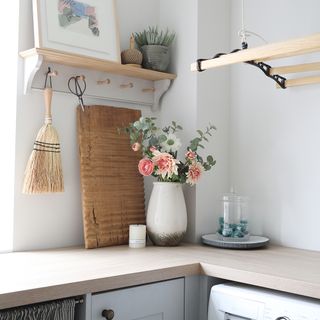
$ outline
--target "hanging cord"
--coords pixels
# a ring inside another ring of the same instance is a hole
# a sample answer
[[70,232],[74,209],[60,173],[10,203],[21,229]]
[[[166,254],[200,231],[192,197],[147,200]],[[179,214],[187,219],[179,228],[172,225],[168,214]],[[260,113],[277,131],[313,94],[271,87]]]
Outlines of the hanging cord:
[[242,11],[241,18],[241,29],[239,30],[238,35],[241,39],[242,49],[246,49],[248,46],[247,39],[247,35],[245,26],[244,21],[244,0],[242,0],[241,5],[241,13]]
[[[230,52],[231,54],[248,48],[247,37],[253,35],[259,38],[264,42],[267,43],[267,41],[263,37],[256,33],[246,29],[244,20],[244,0],[242,0],[241,28],[238,33],[241,40],[242,49],[236,49]],[[254,66],[262,70],[265,75],[270,78],[274,80],[282,89],[286,89],[286,78],[276,74],[271,74],[271,66],[263,62],[249,61],[245,61],[243,62]],[[200,72],[204,71],[206,69],[202,69],[202,62],[210,59],[197,59],[197,71]],[[210,60],[218,58],[228,53],[219,53],[214,55]]]
[[[247,49],[248,47],[247,37],[251,35],[255,36],[262,40],[264,43],[268,43],[262,36],[254,32],[247,30],[245,24],[245,19],[244,15],[245,7],[244,0],[242,0],[241,5],[241,28],[238,32],[238,36],[242,39],[241,40],[242,49]],[[282,89],[286,88],[285,82],[286,78],[276,74],[272,75],[271,76],[270,69],[271,71],[271,66],[263,62],[250,61],[246,61],[245,63],[250,64],[258,68],[263,71],[264,74],[268,77],[274,80]]]
[[241,10],[241,28],[238,32],[238,36],[240,37],[241,41],[242,49],[247,49],[248,47],[247,37],[252,36],[252,35],[255,36],[260,39],[265,43],[268,43],[262,36],[257,33],[247,30],[245,26],[245,16],[244,18],[245,5],[244,0],[242,0],[241,5],[242,3]]

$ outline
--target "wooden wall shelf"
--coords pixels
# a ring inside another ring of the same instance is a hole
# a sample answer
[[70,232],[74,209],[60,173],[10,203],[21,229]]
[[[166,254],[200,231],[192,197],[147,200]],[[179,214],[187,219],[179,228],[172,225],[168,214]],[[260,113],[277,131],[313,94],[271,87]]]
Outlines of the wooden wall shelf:
[[[41,66],[48,64],[57,64],[75,68],[91,70],[97,71],[101,73],[104,72],[110,75],[114,75],[116,80],[123,79],[127,81],[126,77],[129,77],[142,80],[134,80],[137,81],[145,81],[140,83],[146,83],[146,81],[153,81],[152,86],[144,90],[154,97],[152,105],[154,107],[158,106],[160,99],[168,89],[172,81],[176,78],[176,74],[161,72],[124,65],[118,63],[90,57],[68,53],[50,49],[37,48],[33,48],[28,50],[20,52],[20,56],[25,59],[24,70],[24,92],[27,93],[33,88],[33,83],[37,72],[40,70]],[[142,103],[140,102],[137,91],[133,100],[128,99],[126,102]],[[94,95],[98,98],[108,99],[109,97],[104,93],[100,96]],[[119,100],[123,101],[122,96],[124,95],[119,95]],[[118,99],[112,96],[111,100],[116,100]]]
[[42,55],[44,62],[47,62],[63,64],[75,67],[90,69],[101,71],[114,74],[127,76],[149,80],[155,81],[158,80],[163,80],[167,79],[172,80],[176,78],[175,74],[160,72],[146,69],[123,65],[118,63],[103,60],[89,57],[62,52],[54,50],[48,49],[33,48],[29,50],[21,52],[20,55],[25,58],[37,55]]
[[[320,33],[317,34],[285,41],[281,42],[273,43],[258,47],[241,50],[236,52],[223,55],[217,58],[208,59],[201,62],[201,69],[203,70],[238,63],[252,61],[261,62],[296,56],[316,52],[320,52]],[[283,66],[271,69],[270,75],[285,73],[293,73],[318,71],[320,68],[320,64],[317,62],[290,66]],[[320,77],[302,77],[286,80],[286,87],[309,84],[320,83]],[[191,64],[191,71],[197,71],[198,69],[197,62]]]

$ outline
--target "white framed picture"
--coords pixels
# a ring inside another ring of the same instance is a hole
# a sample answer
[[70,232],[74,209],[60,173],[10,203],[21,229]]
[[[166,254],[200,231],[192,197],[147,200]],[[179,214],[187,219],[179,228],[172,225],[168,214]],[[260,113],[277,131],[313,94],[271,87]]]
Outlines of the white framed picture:
[[120,63],[120,50],[117,20],[114,0],[33,0],[33,12],[34,26],[35,46],[39,48],[47,48],[112,61]]

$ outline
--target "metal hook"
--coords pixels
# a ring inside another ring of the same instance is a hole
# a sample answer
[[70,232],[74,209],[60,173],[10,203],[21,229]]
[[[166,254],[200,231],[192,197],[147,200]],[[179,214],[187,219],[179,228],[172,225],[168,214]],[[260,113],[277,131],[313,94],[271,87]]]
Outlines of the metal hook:
[[[69,78],[68,83],[68,87],[71,93],[78,97],[80,105],[81,105],[82,111],[84,111],[83,95],[86,89],[86,85],[85,76],[83,75],[79,76],[76,76]],[[80,85],[79,81],[80,79],[83,83],[83,86]],[[71,82],[73,81],[73,83],[71,86]]]
[[49,75],[49,88],[52,88],[52,80],[50,75],[51,73],[51,69],[52,68],[48,67],[48,71],[46,73],[44,85],[44,89],[47,88],[47,83],[48,77]]
[[52,87],[52,81],[51,77],[53,76],[57,76],[58,74],[58,72],[54,70],[55,71],[51,71],[51,69],[52,68],[48,67],[48,71],[46,72],[45,77],[44,88],[48,87],[47,86],[48,77],[49,75],[49,83],[51,89]]

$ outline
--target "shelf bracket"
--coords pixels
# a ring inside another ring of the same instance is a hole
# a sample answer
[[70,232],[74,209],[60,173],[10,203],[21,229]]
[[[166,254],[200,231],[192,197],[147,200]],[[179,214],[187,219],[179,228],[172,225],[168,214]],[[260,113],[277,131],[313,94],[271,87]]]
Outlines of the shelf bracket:
[[38,55],[27,56],[29,57],[24,58],[24,94],[28,94],[31,90],[33,81],[36,74],[39,70],[43,62],[43,57],[44,56],[36,54]]
[[158,80],[154,82],[154,88],[155,90],[154,95],[154,99],[152,107],[152,111],[155,111],[159,109],[160,104],[160,100],[161,100],[163,96],[169,88],[171,83],[171,80],[167,79],[163,80]]

